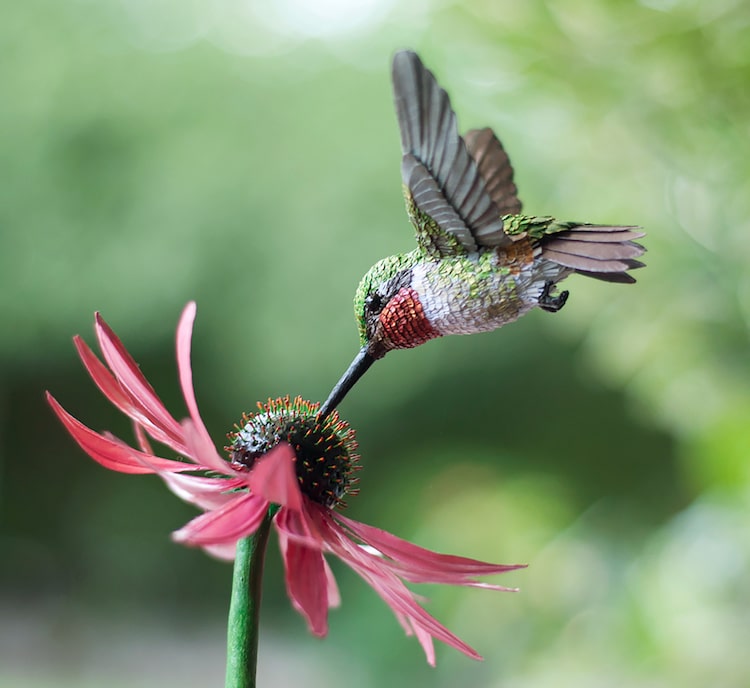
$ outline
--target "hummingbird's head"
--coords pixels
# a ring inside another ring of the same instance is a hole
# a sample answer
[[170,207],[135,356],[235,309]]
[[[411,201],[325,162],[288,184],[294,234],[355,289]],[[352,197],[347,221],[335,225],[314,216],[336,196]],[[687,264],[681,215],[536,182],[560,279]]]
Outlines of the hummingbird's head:
[[361,349],[350,366],[334,388],[320,410],[321,415],[330,413],[372,364],[393,349],[412,348],[421,344],[438,335],[425,316],[418,295],[412,287],[412,271],[417,259],[416,252],[387,257],[373,265],[362,279],[355,294],[354,307],[360,337]]
[[405,348],[402,343],[403,337],[395,337],[393,311],[397,303],[393,301],[401,291],[409,288],[411,281],[411,265],[405,264],[404,255],[395,255],[381,260],[371,267],[361,280],[354,297],[354,310],[360,337],[360,344],[374,360],[380,359],[389,351],[396,348]]

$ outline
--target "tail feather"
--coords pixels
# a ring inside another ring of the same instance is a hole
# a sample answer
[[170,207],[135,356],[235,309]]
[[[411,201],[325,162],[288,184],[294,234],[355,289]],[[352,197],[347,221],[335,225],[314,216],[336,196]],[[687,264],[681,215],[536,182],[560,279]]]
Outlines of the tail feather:
[[579,234],[589,232],[601,232],[610,233],[627,231],[639,235],[635,238],[640,238],[645,236],[645,232],[639,231],[639,226],[625,225],[602,225],[586,223],[585,224],[567,223],[561,223],[560,226],[565,226],[570,230],[574,231]]
[[596,272],[592,272],[581,270],[576,270],[576,273],[589,277],[603,281],[614,283],[631,284],[636,282],[636,279],[626,272],[612,272],[608,273]]
[[634,226],[575,225],[565,230],[547,235],[541,240],[542,257],[587,276],[606,281],[621,283],[632,283],[636,280],[626,272],[645,265],[636,259],[645,252],[645,248],[633,240],[645,235]]
[[[577,231],[569,233],[565,237],[566,240],[577,241],[584,241],[613,243],[620,242],[642,238],[646,233],[629,229],[616,229],[612,231],[604,231],[594,230],[589,228],[581,231]],[[550,241],[554,238],[560,238],[560,234],[550,235]]]
[[565,238],[556,238],[544,243],[547,252],[552,251],[573,256],[584,256],[588,258],[605,261],[635,258],[643,254],[643,250],[639,245],[631,241],[620,242],[583,241]]

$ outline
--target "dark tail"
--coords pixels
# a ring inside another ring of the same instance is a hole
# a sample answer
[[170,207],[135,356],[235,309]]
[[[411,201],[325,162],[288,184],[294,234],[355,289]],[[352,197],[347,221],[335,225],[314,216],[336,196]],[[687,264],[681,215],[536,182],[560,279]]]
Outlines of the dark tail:
[[614,226],[582,224],[572,226],[567,230],[544,236],[541,241],[542,257],[558,264],[572,269],[577,273],[605,281],[621,283],[632,283],[636,281],[627,271],[641,267],[645,264],[635,259],[644,253],[646,249],[633,240],[643,237],[645,233],[632,226]]

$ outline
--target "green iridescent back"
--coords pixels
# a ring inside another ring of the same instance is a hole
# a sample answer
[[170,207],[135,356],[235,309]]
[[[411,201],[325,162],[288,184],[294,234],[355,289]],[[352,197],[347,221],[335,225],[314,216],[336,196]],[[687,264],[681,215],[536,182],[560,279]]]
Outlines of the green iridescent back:
[[514,236],[525,233],[532,239],[540,239],[543,237],[569,230],[574,227],[578,226],[582,223],[557,221],[556,219],[550,216],[532,216],[517,214],[503,216],[504,230],[510,236]]

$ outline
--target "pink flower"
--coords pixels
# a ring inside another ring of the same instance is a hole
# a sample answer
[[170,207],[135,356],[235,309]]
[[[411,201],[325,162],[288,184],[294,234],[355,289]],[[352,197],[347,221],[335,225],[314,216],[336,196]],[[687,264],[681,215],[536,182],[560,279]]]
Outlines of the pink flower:
[[[493,564],[426,550],[382,530],[347,518],[334,510],[351,489],[357,456],[353,432],[333,413],[323,420],[316,415],[319,405],[286,398],[261,406],[261,413],[242,417],[246,424],[232,435],[232,462],[219,456],[198,411],[193,388],[190,360],[191,337],[196,308],[192,302],[184,310],[177,329],[177,359],[180,382],[189,416],[180,423],[168,412],[116,335],[97,313],[95,331],[106,367],[78,336],[73,339],[84,365],[104,396],[133,421],[138,450],[108,433],[95,433],[64,410],[48,392],[47,399],[69,433],[88,455],[108,469],[126,473],[157,473],[176,495],[205,511],[173,534],[175,541],[202,548],[219,557],[233,559],[237,541],[254,533],[273,504],[279,508],[273,519],[285,565],[287,591],[294,607],[305,617],[312,634],[326,636],[328,609],[340,603],[336,582],[323,555],[334,554],[362,577],[392,609],[406,633],[416,635],[431,665],[435,663],[433,637],[478,660],[482,657],[424,610],[404,583],[439,583],[503,590],[510,589],[477,581],[475,577],[511,571],[521,566]],[[187,461],[159,458],[151,449],[149,438],[170,448]]]

